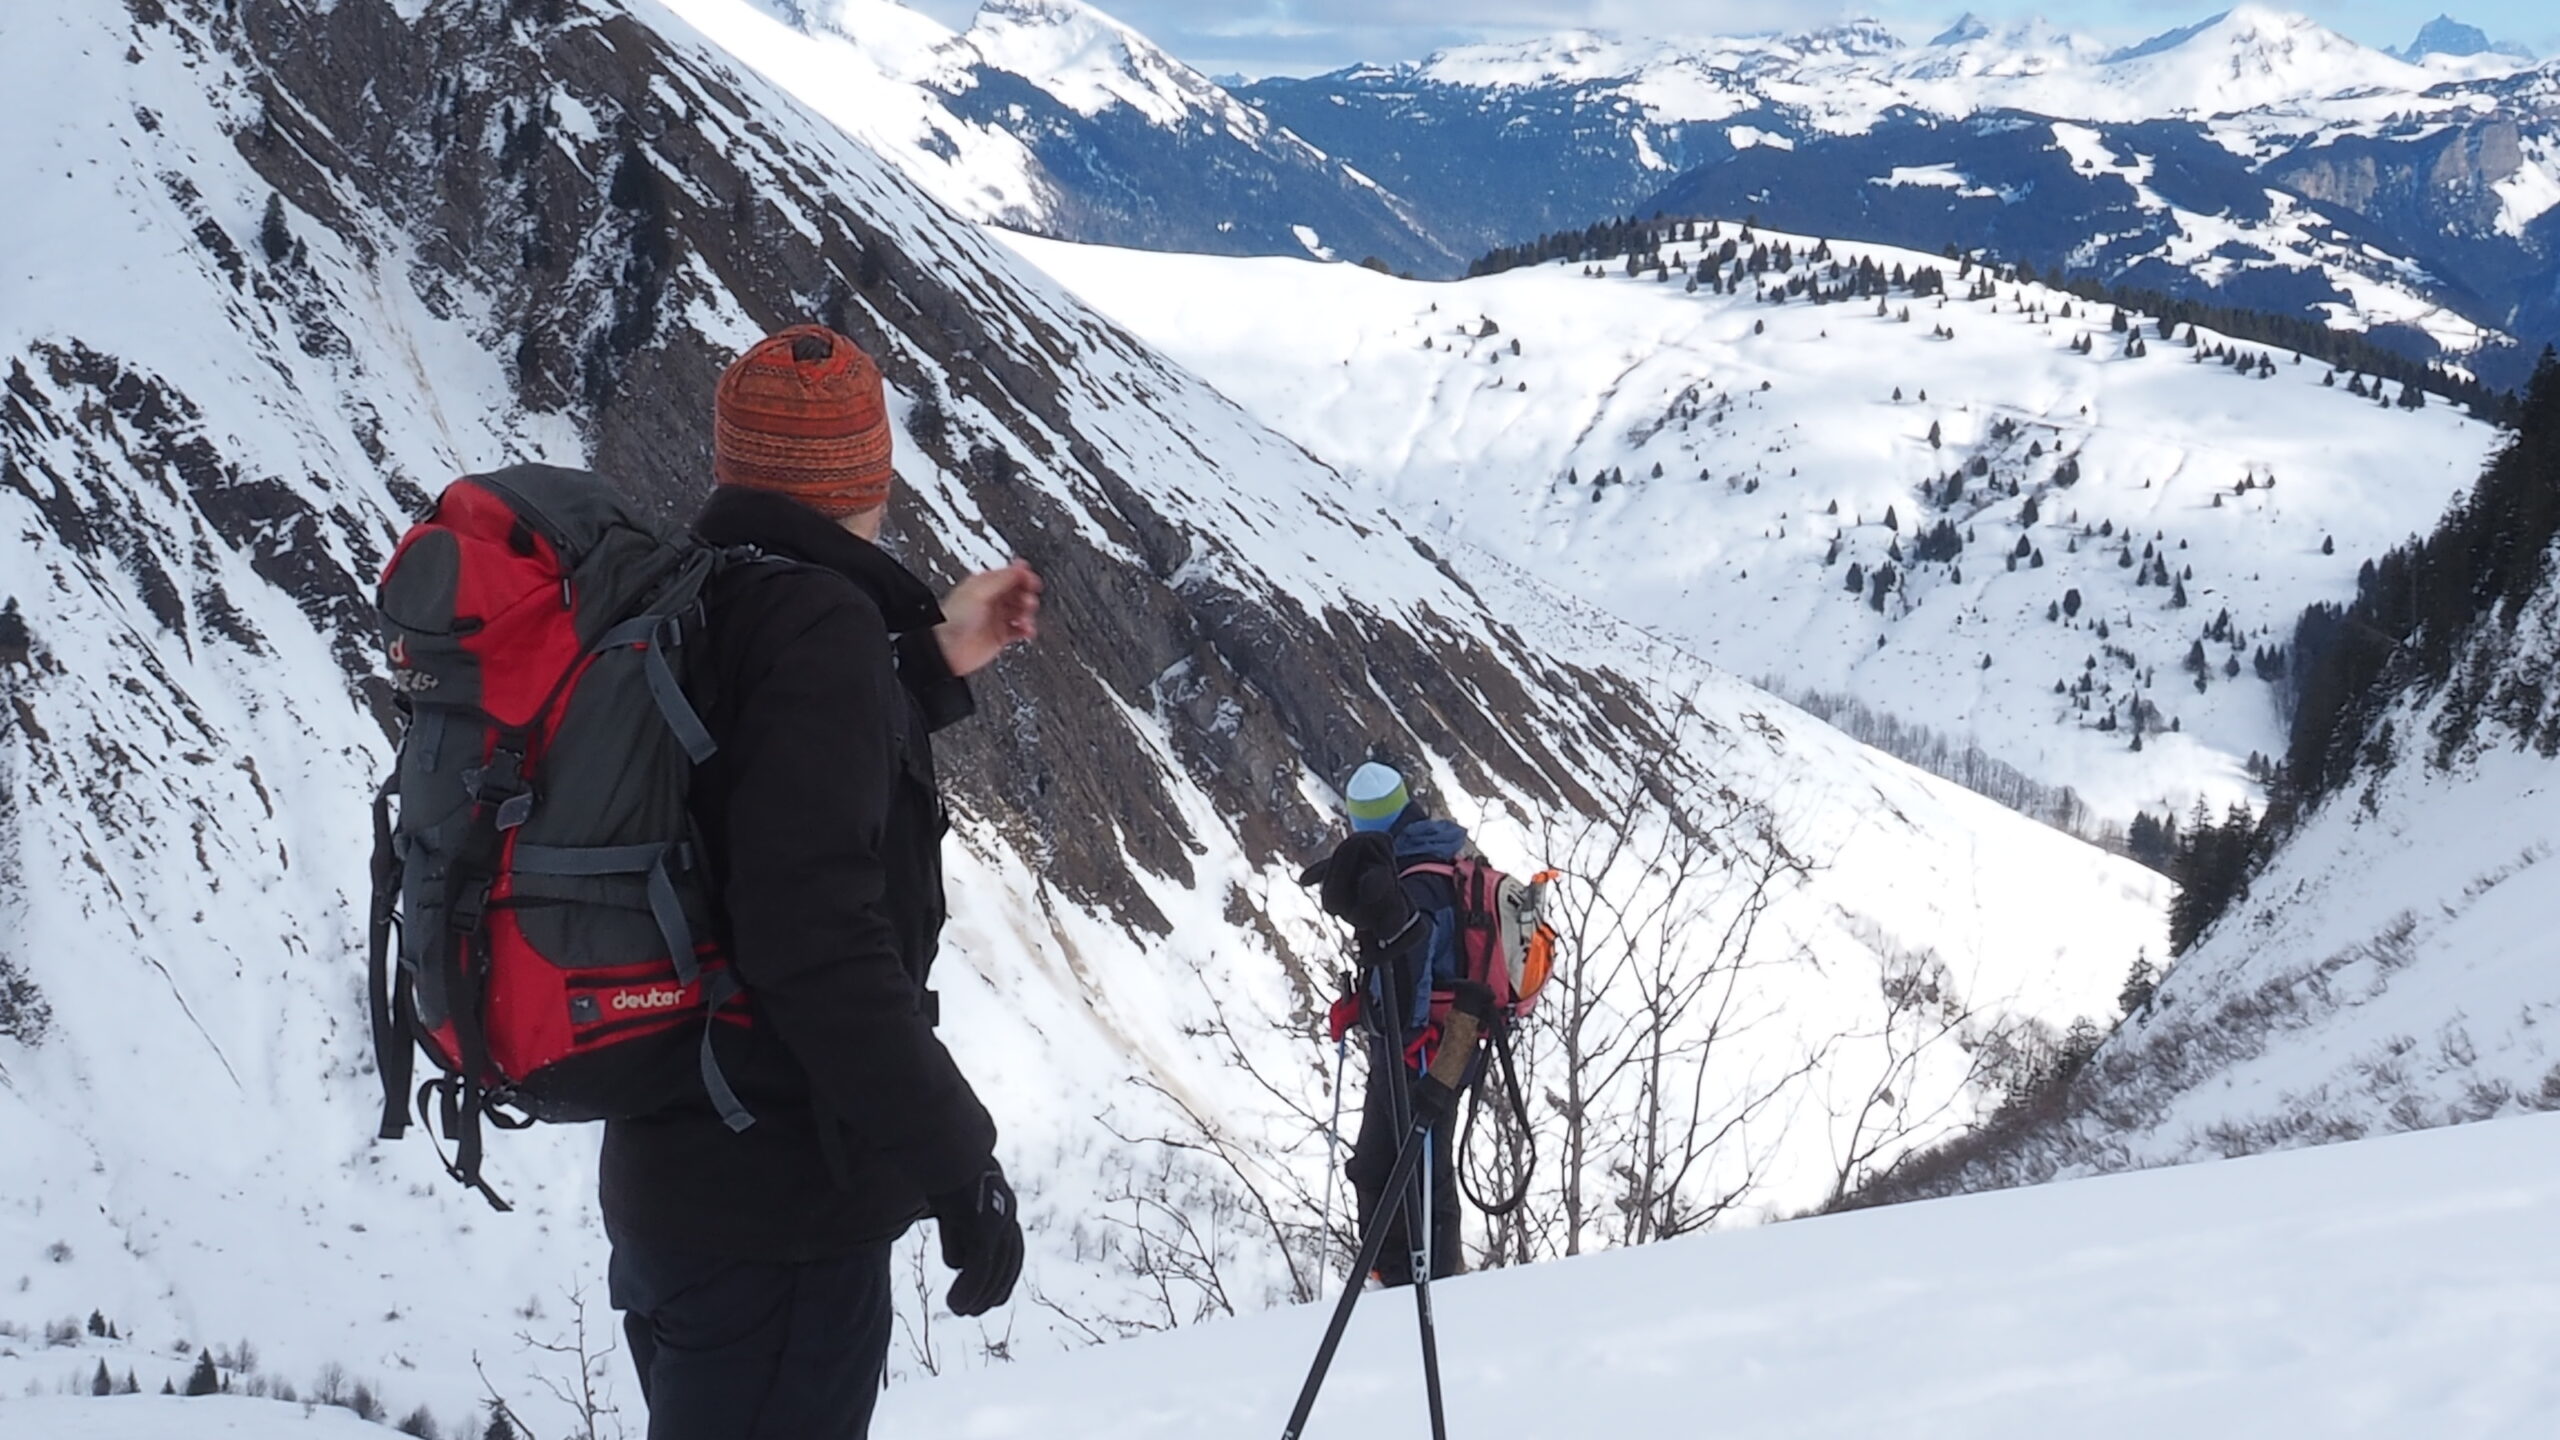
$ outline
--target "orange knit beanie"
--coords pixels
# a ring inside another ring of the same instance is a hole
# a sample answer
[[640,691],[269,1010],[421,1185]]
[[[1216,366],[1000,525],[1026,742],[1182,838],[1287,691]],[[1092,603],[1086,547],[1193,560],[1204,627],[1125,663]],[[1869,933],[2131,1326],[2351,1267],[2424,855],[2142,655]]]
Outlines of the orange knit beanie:
[[888,500],[892,478],[891,437],[881,376],[874,362],[854,342],[820,325],[801,325],[782,330],[746,351],[724,374],[715,393],[714,477],[718,484],[781,492],[833,519],[880,507]]

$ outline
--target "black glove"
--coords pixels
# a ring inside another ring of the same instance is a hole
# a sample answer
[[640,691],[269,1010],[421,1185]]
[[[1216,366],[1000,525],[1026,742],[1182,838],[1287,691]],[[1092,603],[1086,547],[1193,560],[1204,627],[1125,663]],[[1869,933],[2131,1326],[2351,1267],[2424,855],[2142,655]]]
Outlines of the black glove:
[[1439,1125],[1455,1112],[1460,1098],[1460,1093],[1446,1086],[1426,1072],[1414,1078],[1411,1085],[1410,1097],[1417,1125],[1428,1128]]
[[1016,1199],[999,1166],[991,1159],[986,1170],[967,1186],[930,1198],[930,1212],[937,1221],[944,1264],[957,1271],[945,1301],[955,1316],[979,1316],[1007,1302],[1022,1269],[1025,1247],[1016,1211]]
[[1373,942],[1383,943],[1400,936],[1413,919],[1413,910],[1398,881],[1392,845],[1385,833],[1361,831],[1345,839],[1325,864],[1318,879],[1320,904],[1327,913],[1348,922]]

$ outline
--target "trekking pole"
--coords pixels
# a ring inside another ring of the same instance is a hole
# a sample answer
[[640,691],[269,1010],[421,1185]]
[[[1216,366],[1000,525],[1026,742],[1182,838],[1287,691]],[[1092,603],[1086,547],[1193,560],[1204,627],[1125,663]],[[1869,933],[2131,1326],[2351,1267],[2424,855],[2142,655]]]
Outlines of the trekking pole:
[[[1407,1229],[1406,1274],[1413,1291],[1432,1440],[1445,1440],[1445,1423],[1436,1339],[1436,1319],[1431,1289],[1433,1274],[1435,1169],[1433,1163],[1435,1145],[1431,1130],[1437,1119],[1422,1117],[1413,1097],[1418,1068],[1409,1064],[1401,1018],[1390,1012],[1387,1023],[1395,1056],[1395,1113],[1399,1123],[1410,1124],[1421,1138],[1421,1158],[1403,1214]],[[1416,1043],[1428,1045],[1428,1034]]]
[[[1334,1311],[1284,1431],[1282,1440],[1300,1440],[1363,1289],[1357,1280],[1377,1264],[1395,1216],[1406,1204],[1427,1146],[1430,1117],[1415,1115],[1408,1120],[1406,1133],[1355,1262],[1351,1277]],[[1471,1013],[1453,1012],[1444,1030],[1443,1044],[1428,1073],[1454,1095],[1481,1034],[1481,1021]],[[1427,1306],[1423,1316],[1428,1336],[1430,1321]]]
[[1432,1165],[1433,1139],[1428,1123],[1416,1129],[1421,1138],[1422,1160],[1415,1177],[1419,1226],[1413,1226],[1412,1269],[1424,1377],[1432,1440],[1446,1440],[1446,1428],[1436,1335],[1436,1322],[1431,1291],[1434,1243],[1432,1228],[1436,1173]]
[[[1330,1219],[1339,1168],[1340,1140],[1339,1134],[1343,1087],[1347,1063],[1347,1036],[1336,1037],[1337,1063],[1333,1084],[1332,1115],[1327,1129],[1328,1141],[1327,1174],[1322,1213],[1322,1231],[1329,1251],[1332,1236]],[[1321,1299],[1321,1274],[1316,1298]]]

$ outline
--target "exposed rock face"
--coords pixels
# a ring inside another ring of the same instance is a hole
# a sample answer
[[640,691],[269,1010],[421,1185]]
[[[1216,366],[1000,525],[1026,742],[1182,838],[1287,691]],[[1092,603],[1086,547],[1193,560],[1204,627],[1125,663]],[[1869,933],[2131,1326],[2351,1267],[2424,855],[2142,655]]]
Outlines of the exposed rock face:
[[2473,238],[2492,232],[2501,208],[2492,187],[2517,175],[2524,159],[2520,133],[2513,120],[2502,116],[2415,142],[2348,140],[2295,153],[2273,165],[2268,177],[2316,202],[2331,204],[2380,222],[2403,234]]

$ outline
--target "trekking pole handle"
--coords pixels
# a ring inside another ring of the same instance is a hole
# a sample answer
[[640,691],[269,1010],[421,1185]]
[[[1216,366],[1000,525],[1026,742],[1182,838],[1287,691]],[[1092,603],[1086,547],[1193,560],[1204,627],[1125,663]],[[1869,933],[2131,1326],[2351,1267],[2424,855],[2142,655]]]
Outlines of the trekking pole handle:
[[1483,1034],[1483,1020],[1466,1010],[1452,1010],[1442,1025],[1441,1041],[1429,1069],[1429,1076],[1454,1094],[1460,1089]]

